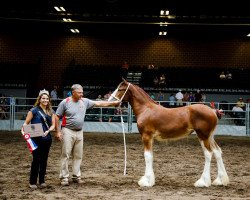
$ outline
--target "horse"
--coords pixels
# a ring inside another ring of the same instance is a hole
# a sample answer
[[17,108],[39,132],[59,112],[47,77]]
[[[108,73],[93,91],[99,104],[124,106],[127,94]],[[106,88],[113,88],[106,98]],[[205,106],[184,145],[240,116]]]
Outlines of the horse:
[[136,117],[137,125],[142,141],[144,149],[145,168],[145,172],[138,182],[139,186],[144,187],[152,187],[155,183],[155,177],[153,167],[153,143],[154,139],[163,140],[179,139],[187,136],[194,132],[196,132],[205,157],[205,163],[203,172],[200,178],[194,184],[195,187],[207,187],[211,186],[210,166],[211,164],[212,155],[214,155],[216,159],[218,171],[216,179],[211,183],[214,185],[221,185],[225,186],[229,184],[229,179],[223,162],[221,149],[215,141],[214,138],[214,131],[217,125],[218,119],[221,114],[214,109],[203,104],[196,104],[174,108],[165,108],[154,101],[143,89],[138,86],[128,82],[124,78],[123,80],[109,98],[109,101],[116,99],[125,102],[129,102]]

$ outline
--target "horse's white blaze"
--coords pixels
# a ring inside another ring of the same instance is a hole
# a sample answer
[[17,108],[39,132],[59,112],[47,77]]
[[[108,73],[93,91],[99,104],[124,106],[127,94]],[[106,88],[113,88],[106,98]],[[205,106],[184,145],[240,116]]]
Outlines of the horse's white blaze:
[[144,154],[145,162],[146,166],[145,169],[145,173],[138,182],[138,184],[142,187],[150,187],[154,185],[155,183],[155,178],[153,170],[153,155],[152,151],[145,151]]
[[211,164],[212,152],[210,152],[205,148],[204,143],[203,141],[200,141],[204,154],[205,158],[205,164],[203,172],[200,178],[194,185],[196,187],[209,187],[211,185],[210,168]]
[[218,149],[214,149],[213,152],[215,156],[217,163],[218,172],[217,177],[213,182],[213,185],[224,185],[226,186],[229,182],[229,178],[227,174],[226,170],[223,163],[222,156],[222,152],[220,148]]

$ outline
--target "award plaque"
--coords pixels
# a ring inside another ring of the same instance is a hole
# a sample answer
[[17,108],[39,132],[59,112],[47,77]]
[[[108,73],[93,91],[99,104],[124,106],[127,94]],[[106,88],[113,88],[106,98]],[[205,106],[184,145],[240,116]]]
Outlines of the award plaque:
[[41,123],[37,123],[39,124],[32,124],[24,125],[23,128],[25,133],[30,135],[30,137],[35,137],[44,136],[44,133],[43,128]]

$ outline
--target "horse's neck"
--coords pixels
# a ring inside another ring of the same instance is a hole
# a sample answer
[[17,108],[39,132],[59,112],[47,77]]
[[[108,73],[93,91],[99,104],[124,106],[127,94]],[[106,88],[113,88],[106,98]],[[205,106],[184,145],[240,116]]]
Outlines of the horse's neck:
[[141,91],[137,88],[135,87],[131,87],[130,91],[131,93],[131,97],[129,101],[130,104],[132,108],[134,113],[136,116],[138,115],[145,110],[145,106],[146,107],[153,103],[148,95],[145,93]]

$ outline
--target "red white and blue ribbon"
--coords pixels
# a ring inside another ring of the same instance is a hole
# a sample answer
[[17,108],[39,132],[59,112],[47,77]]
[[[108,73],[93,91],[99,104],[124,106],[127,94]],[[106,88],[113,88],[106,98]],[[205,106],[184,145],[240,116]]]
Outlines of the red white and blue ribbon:
[[32,153],[33,150],[37,149],[38,146],[36,145],[34,141],[30,138],[30,134],[26,133],[22,136],[24,136],[24,138],[27,142],[28,147],[31,153]]

